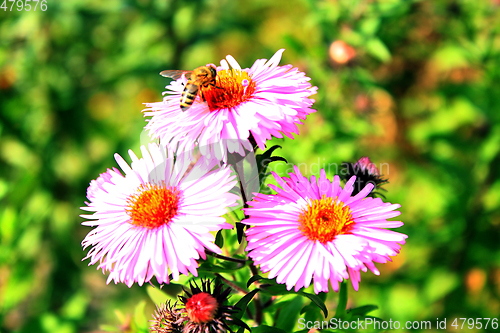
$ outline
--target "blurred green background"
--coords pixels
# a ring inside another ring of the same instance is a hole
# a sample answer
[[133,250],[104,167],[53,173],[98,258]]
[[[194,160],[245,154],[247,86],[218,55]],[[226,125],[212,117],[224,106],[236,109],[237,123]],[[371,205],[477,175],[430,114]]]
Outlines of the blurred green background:
[[[307,73],[313,84],[319,87],[314,108],[318,110],[300,126],[300,135],[294,140],[272,140],[283,147],[280,153],[310,176],[312,163],[327,165],[369,156],[375,164],[388,163],[383,172],[389,179],[387,201],[400,203],[404,226],[398,230],[410,236],[395,262],[379,266],[382,275],[363,274],[359,292],[350,291],[350,305],[376,304],[381,308],[372,314],[382,318],[397,320],[424,320],[499,317],[500,311],[500,15],[500,0],[471,0],[413,1],[401,0],[341,1],[285,0],[193,0],[189,1],[163,0],[47,0],[47,11],[0,10],[0,332],[100,332],[100,325],[109,324],[117,331],[127,331],[127,316],[132,315],[138,301],[147,300],[146,317],[153,306],[144,288],[105,284],[106,276],[84,262],[80,243],[91,228],[81,226],[81,210],[89,181],[114,165],[113,152],[125,156],[129,147],[137,151],[144,122],[141,111],[145,102],[160,101],[167,80],[157,74],[163,69],[189,69],[216,62],[231,53],[243,67],[250,67],[257,58],[270,58],[279,48],[286,48],[281,64],[293,64]],[[328,303],[332,313],[338,296],[331,292]]]

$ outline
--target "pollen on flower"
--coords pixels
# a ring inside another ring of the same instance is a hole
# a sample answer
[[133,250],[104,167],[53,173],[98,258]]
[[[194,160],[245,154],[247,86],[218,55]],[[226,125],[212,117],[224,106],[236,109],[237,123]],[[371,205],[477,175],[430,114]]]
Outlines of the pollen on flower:
[[203,292],[192,295],[185,304],[185,308],[188,316],[191,321],[200,324],[209,322],[213,320],[218,309],[218,302],[211,294],[204,292]]
[[321,199],[313,200],[308,205],[299,215],[299,229],[303,235],[314,241],[318,240],[322,243],[325,243],[334,239],[337,235],[349,233],[355,223],[352,217],[349,207],[344,207],[343,202],[337,202],[336,199],[323,197]]
[[203,88],[203,97],[207,103],[211,112],[220,109],[231,109],[246,101],[250,100],[254,95],[256,88],[256,83],[250,77],[247,72],[234,69],[222,70],[217,72],[216,82],[215,87],[211,86]]
[[130,217],[133,225],[150,229],[154,229],[170,222],[177,213],[180,196],[179,191],[174,187],[167,187],[163,182],[161,185],[146,183],[148,184],[141,184],[137,190],[137,192],[128,198],[128,202],[127,213]]

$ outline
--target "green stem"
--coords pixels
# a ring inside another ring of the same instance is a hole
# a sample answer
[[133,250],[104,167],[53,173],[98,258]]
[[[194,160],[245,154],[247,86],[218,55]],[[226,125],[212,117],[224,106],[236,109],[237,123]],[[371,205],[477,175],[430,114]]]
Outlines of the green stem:
[[249,140],[252,145],[254,152],[255,154],[256,149],[257,151],[258,146],[255,139],[252,134],[249,136]]
[[225,282],[228,285],[233,289],[245,295],[248,293],[248,290],[241,288],[233,282],[225,278],[221,275],[219,273],[215,273],[215,275]]
[[346,310],[348,297],[347,287],[347,283],[345,281],[340,284],[339,299],[338,304],[335,315],[335,318],[341,318],[346,314]]
[[[225,278],[221,275],[218,273],[215,274],[215,275],[225,282],[228,285],[233,289],[238,291],[239,292],[244,294],[244,295],[248,294],[248,291],[244,289],[241,288],[237,285],[231,281]],[[246,311],[246,312],[249,318],[253,320],[253,316],[249,308],[247,306]]]
[[[255,306],[256,311],[255,318],[256,323],[260,326],[262,323],[262,316],[263,318],[262,310],[262,306],[259,295],[256,295],[253,299]],[[258,271],[256,267],[253,264],[249,265],[249,266],[253,276],[258,275]]]

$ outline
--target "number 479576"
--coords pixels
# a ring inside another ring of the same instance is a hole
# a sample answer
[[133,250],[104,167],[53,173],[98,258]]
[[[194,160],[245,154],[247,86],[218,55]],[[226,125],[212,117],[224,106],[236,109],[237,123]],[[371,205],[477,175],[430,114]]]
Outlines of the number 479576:
[[[12,11],[17,9],[17,11],[32,11],[30,10],[36,11],[38,7],[39,9],[43,11],[47,11],[47,0],[4,0],[0,8],[7,12],[7,10]],[[14,9],[14,5],[16,8]]]
[[[461,318],[455,318],[451,326],[457,329],[463,330],[464,326],[470,329],[487,329],[490,327],[495,330],[499,328],[498,318]],[[461,324],[458,322],[461,321]]]

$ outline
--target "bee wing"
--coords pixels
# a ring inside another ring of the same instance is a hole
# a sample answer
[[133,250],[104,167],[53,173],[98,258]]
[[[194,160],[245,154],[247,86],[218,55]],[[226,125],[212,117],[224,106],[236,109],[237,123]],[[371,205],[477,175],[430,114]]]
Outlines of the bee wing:
[[176,80],[182,77],[182,76],[184,73],[186,77],[189,78],[192,72],[193,71],[177,70],[165,70],[161,72],[160,71],[160,75]]

